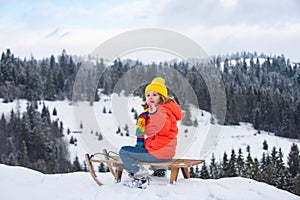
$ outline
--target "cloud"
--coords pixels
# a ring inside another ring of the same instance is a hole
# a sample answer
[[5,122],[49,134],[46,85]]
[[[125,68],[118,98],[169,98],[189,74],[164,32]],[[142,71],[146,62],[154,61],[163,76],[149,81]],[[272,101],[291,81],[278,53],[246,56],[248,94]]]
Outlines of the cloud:
[[[17,15],[12,12],[6,11],[7,15],[0,18],[0,49],[13,48],[12,51],[22,52],[21,56],[31,50],[38,57],[51,54],[60,53],[63,48],[72,53],[85,55],[91,52],[104,41],[116,35],[133,29],[149,27],[171,29],[191,38],[208,51],[210,55],[222,52],[227,53],[241,50],[250,51],[254,50],[267,52],[277,52],[284,53],[288,57],[300,60],[296,45],[300,46],[299,42],[300,22],[300,4],[299,0],[221,0],[168,0],[162,1],[158,4],[156,0],[135,0],[137,1],[108,2],[104,1],[84,2],[77,1],[72,3],[65,1],[56,2],[48,1],[32,4],[24,3],[26,10],[21,5]],[[1,6],[0,10],[5,8]]]
[[225,25],[248,24],[257,24],[263,26],[271,26],[279,24],[300,23],[300,2],[297,0],[288,0],[284,1],[278,0],[240,0],[196,0],[185,1],[179,0],[172,1],[168,1],[159,9],[155,12],[159,18],[158,20],[163,26],[176,27],[180,26],[184,28],[191,26],[204,25],[208,27],[222,26]]
[[56,29],[52,31],[46,35],[46,38],[50,38],[58,35],[60,31],[60,29],[58,28],[54,28]]
[[59,38],[63,38],[71,34],[71,32],[65,32],[59,36]]
[[189,28],[182,32],[184,34],[191,38],[195,41],[200,45],[207,51],[209,55],[224,54],[232,52],[248,51],[252,52],[255,51],[259,53],[272,54],[280,55],[283,54],[287,57],[295,61],[300,61],[299,55],[297,51],[297,46],[300,46],[300,24],[292,24],[286,25],[284,29],[279,29],[276,27],[271,27],[265,28],[258,25],[242,24],[236,25],[227,25],[215,27],[208,28],[202,25]]
[[71,32],[69,31],[61,32],[63,31],[59,28],[55,28],[55,29],[46,35],[47,40],[48,39],[53,38],[60,38],[60,39],[65,37],[71,34]]
[[235,9],[238,3],[238,0],[219,0],[220,4],[225,10],[232,11]]

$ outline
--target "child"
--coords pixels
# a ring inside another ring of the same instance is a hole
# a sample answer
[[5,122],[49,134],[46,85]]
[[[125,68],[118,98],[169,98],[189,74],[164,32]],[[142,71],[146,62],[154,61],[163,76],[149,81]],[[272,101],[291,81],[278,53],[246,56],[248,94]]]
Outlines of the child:
[[181,120],[183,117],[182,111],[180,107],[173,99],[168,97],[168,93],[165,84],[165,80],[159,77],[153,79],[151,83],[146,87],[145,92],[146,101],[144,105],[145,110],[139,117],[137,124],[136,134],[137,136],[137,142],[136,146],[124,146],[121,148],[119,153],[126,170],[134,180],[132,181],[143,180],[142,183],[146,183],[147,171],[142,170],[137,163],[138,161],[145,162],[167,162],[171,160],[175,154],[177,142],[177,136],[178,132],[177,121]]

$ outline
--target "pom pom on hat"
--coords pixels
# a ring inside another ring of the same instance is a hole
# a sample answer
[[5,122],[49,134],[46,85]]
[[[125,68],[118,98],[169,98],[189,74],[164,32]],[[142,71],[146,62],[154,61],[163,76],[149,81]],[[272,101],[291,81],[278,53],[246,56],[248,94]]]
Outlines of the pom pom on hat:
[[163,78],[159,77],[155,78],[154,78],[150,84],[146,87],[145,91],[145,95],[146,97],[146,93],[151,90],[155,91],[165,97],[169,96],[168,95],[167,89],[165,85],[165,80]]

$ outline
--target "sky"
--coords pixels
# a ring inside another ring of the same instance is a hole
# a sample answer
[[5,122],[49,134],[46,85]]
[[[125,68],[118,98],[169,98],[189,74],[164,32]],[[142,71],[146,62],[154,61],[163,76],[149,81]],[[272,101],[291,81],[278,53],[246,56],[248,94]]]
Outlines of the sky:
[[70,55],[87,55],[104,42],[115,36],[131,30],[146,28],[154,28],[171,30],[186,36],[194,41],[206,51],[208,55],[224,55],[244,51],[263,53],[271,56],[283,54],[293,62],[300,62],[300,0],[188,0],[164,0],[160,1],[148,0],[113,0],[109,1],[93,0],[85,1],[75,0],[46,0],[42,1],[26,0],[21,1],[13,0],[0,0],[0,50],[4,51],[8,48],[17,56],[22,58],[33,56],[37,58],[49,57],[51,55],[59,55],[64,48]]

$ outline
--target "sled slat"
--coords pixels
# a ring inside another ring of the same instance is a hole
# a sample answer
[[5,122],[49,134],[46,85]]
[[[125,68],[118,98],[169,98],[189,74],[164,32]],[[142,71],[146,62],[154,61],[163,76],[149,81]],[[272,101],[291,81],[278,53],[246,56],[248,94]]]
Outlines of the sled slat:
[[102,186],[103,184],[103,183],[99,181],[95,172],[91,161],[90,158],[89,154],[86,154],[85,157],[87,164],[89,170],[92,177],[99,186]]

